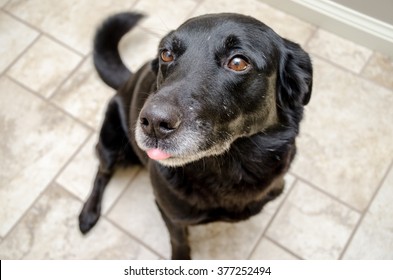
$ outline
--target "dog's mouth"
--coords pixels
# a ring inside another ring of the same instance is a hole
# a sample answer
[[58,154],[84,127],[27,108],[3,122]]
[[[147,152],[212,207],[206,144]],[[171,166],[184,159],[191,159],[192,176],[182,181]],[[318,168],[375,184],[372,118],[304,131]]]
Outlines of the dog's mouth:
[[170,137],[170,139],[163,140],[153,139],[145,134],[142,130],[140,126],[137,125],[135,133],[137,144],[147,155],[150,159],[158,162],[162,165],[172,167],[184,166],[185,165],[207,157],[220,155],[228,151],[234,139],[227,139],[224,141],[218,141],[214,144],[210,141],[206,135],[202,135],[201,132],[187,130],[189,131],[181,133],[175,137]]
[[200,151],[191,153],[187,153],[187,155],[173,155],[166,152],[160,149],[155,148],[149,149],[145,151],[149,158],[156,161],[165,166],[174,167],[184,166],[185,165],[202,159],[208,157],[217,156],[222,154],[226,152],[230,147],[230,143],[226,143],[218,147],[214,147],[210,149],[204,151]]

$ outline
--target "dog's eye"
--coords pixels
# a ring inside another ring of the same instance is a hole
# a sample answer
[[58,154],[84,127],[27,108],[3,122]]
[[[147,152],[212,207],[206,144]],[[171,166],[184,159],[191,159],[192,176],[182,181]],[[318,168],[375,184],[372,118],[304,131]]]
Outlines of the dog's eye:
[[229,67],[230,69],[238,72],[246,70],[249,66],[249,64],[245,59],[240,56],[236,56],[232,58],[227,65],[228,69]]
[[162,61],[166,62],[169,63],[167,62],[171,62],[175,59],[174,58],[172,51],[166,49],[161,52],[161,57]]

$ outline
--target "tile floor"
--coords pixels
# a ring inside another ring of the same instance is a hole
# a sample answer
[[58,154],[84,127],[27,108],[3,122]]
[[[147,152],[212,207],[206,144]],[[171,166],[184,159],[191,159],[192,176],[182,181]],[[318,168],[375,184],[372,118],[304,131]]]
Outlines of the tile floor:
[[282,35],[303,45],[312,55],[315,71],[313,97],[307,108],[298,143],[299,152],[288,176],[285,194],[265,208],[262,213],[245,222],[234,224],[218,223],[191,228],[190,239],[195,259],[393,259],[393,125],[393,60],[270,7],[257,0],[231,1],[174,0],[158,1],[137,0],[99,1],[0,0],[0,206],[0,259],[164,259],[169,257],[168,233],[154,204],[151,187],[145,170],[135,167],[118,171],[106,192],[102,218],[92,232],[83,237],[78,231],[77,216],[90,189],[97,162],[93,150],[105,106],[113,92],[98,79],[91,62],[91,43],[95,28],[107,15],[120,11],[137,9],[151,16],[122,40],[120,48],[126,64],[134,70],[145,61],[153,57],[159,38],[189,17],[209,12],[233,11],[251,15],[267,23]]

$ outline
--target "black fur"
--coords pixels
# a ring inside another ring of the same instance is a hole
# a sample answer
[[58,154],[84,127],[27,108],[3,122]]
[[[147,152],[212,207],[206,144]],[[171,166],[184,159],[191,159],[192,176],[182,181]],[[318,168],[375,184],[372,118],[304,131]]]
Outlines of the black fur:
[[126,67],[121,60],[119,53],[112,51],[118,48],[117,47],[120,40],[130,29],[132,29],[143,16],[142,14],[129,13],[125,12],[117,15],[104,22],[100,30],[97,31],[94,43],[94,49],[93,56],[96,69],[103,81],[113,88],[118,90],[131,76],[131,72]]
[[139,14],[126,13],[110,17],[98,31],[95,40],[94,60],[98,72],[105,82],[118,91],[109,104],[97,147],[100,163],[93,189],[79,217],[81,231],[86,234],[99,219],[102,195],[117,163],[141,163],[149,169],[157,204],[170,233],[173,259],[190,259],[190,249],[187,238],[187,226],[217,221],[233,222],[246,219],[260,212],[264,205],[282,192],[284,185],[283,178],[296,152],[295,142],[303,112],[303,106],[310,101],[312,82],[312,66],[309,56],[296,44],[282,38],[267,26],[253,18],[235,14],[219,14],[202,16],[190,20],[163,38],[156,58],[147,63],[132,75],[122,62],[117,50],[117,45],[121,37],[141,19]]

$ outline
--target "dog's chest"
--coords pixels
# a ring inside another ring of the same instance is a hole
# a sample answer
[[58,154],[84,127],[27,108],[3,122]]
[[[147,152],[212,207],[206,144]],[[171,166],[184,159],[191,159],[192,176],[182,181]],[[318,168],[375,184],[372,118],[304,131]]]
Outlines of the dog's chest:
[[249,203],[262,200],[271,187],[273,180],[285,171],[281,167],[280,170],[271,170],[262,164],[255,166],[251,169],[243,166],[238,162],[235,164],[226,163],[221,165],[205,166],[205,169],[192,167],[180,169],[168,176],[171,190],[178,196],[192,205],[202,209],[217,208],[223,208],[242,209]]

